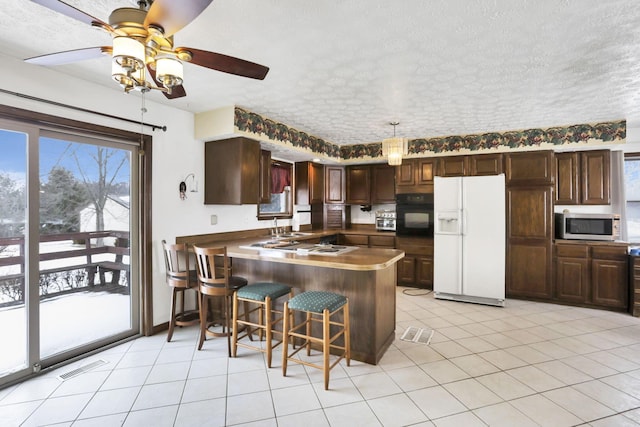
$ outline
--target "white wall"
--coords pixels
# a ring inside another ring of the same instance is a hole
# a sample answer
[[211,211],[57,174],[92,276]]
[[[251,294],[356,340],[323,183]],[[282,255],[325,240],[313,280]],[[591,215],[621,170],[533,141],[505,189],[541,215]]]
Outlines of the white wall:
[[[176,236],[230,231],[270,226],[266,221],[256,221],[256,205],[230,206],[204,206],[203,201],[203,143],[194,139],[194,117],[192,113],[162,105],[152,101],[164,95],[155,92],[146,95],[144,122],[168,127],[166,132],[144,128],[144,132],[153,136],[152,236],[153,240],[152,269],[154,326],[167,321],[170,294],[165,282],[164,263],[160,249],[160,243],[163,238],[172,243]],[[0,81],[4,82],[0,87],[7,90],[138,121],[141,116],[141,98],[139,93],[125,94],[111,81],[108,70],[95,70],[104,75],[104,86],[69,77],[49,68],[32,65],[1,55]],[[140,125],[121,121],[0,93],[0,104],[140,133]],[[198,182],[199,193],[187,193],[187,200],[180,200],[178,188],[179,184],[190,173],[194,173]],[[213,213],[218,216],[218,225],[210,226],[210,217]]]

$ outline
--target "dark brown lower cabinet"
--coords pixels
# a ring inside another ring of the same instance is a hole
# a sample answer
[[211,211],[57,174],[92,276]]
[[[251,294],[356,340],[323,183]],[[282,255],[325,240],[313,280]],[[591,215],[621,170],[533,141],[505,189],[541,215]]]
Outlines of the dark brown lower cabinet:
[[405,256],[397,265],[397,281],[398,285],[402,285],[427,289],[433,289],[433,240],[426,238],[396,237],[396,248],[405,251]]
[[555,299],[560,302],[565,302],[597,307],[626,310],[629,304],[628,279],[628,259],[626,246],[622,245],[590,244],[586,243],[555,243]]
[[506,293],[507,297],[516,297],[542,299],[552,299],[551,253],[552,249],[551,244],[544,241],[540,242],[531,242],[527,241],[523,242],[512,241],[508,244],[507,251],[507,284]]

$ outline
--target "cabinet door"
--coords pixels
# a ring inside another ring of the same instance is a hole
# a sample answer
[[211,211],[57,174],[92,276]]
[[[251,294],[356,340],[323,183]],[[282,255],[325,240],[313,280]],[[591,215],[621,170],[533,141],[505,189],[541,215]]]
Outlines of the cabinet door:
[[415,263],[416,265],[416,259],[414,256],[406,255],[397,264],[397,282],[400,284],[415,286],[416,270]]
[[552,185],[555,178],[555,165],[553,151],[535,151],[533,152],[509,153],[505,154],[505,173],[507,185]]
[[581,152],[581,194],[582,204],[597,205],[606,205],[611,203],[610,198],[610,150],[598,150],[596,151],[587,151]]
[[437,166],[437,159],[428,159],[416,159],[417,167],[417,176],[416,180],[418,185],[425,185],[432,186],[434,177],[438,171]]
[[467,174],[468,168],[468,156],[453,156],[451,157],[444,157],[440,159],[439,170],[438,175],[443,177],[464,176]]
[[311,184],[310,187],[310,203],[313,204],[318,203],[322,203],[324,199],[324,182],[323,165],[321,164],[311,162],[310,165]]
[[517,187],[507,188],[507,263],[506,290],[507,296],[518,296],[548,299],[552,298],[552,225],[553,213],[552,188],[547,186],[538,187]]
[[360,235],[342,234],[340,237],[341,244],[352,246],[367,247],[369,246],[369,236],[365,235]]
[[395,236],[387,236],[371,235],[368,236],[369,240],[369,247],[391,248],[395,248]]
[[344,205],[332,204],[324,204],[324,228],[335,229],[340,229],[345,228],[347,223],[349,222],[349,207]]
[[224,140],[205,142],[205,175],[204,204],[226,204],[230,205],[255,204],[259,201],[260,174],[259,167],[255,166],[260,164],[260,142],[241,137],[237,137]]
[[395,203],[395,167],[387,165],[373,165],[371,168],[371,204]]
[[578,176],[580,172],[579,163],[579,153],[575,152],[570,152],[566,153],[555,153],[555,159],[556,167],[555,198],[556,204],[567,205],[575,205],[580,203],[579,198],[579,191],[578,187],[579,183]]
[[371,203],[371,199],[370,195],[371,191],[370,166],[351,166],[346,168],[346,204],[358,204],[367,205]]
[[503,155],[499,153],[497,154],[493,154],[475,155],[469,156],[469,175],[476,176],[497,175],[503,173]]
[[266,150],[261,150],[260,165],[260,175],[259,198],[259,203],[271,203],[271,152]]
[[429,257],[416,257],[416,286],[421,287],[419,288],[433,289],[433,258]]
[[588,291],[590,282],[589,277],[589,259],[559,257],[556,261],[556,298],[561,301],[580,303],[586,303],[589,299]]
[[592,259],[591,266],[592,290],[592,300],[594,304],[609,307],[626,309],[628,306],[628,263],[624,261],[600,259]]
[[345,171],[344,167],[332,166],[325,166],[325,194],[324,199],[325,203],[334,204],[340,204],[345,203],[345,178],[344,180]]
[[410,187],[416,185],[416,177],[417,159],[409,159],[407,160],[403,160],[402,164],[395,168],[396,172],[396,186],[401,187]]

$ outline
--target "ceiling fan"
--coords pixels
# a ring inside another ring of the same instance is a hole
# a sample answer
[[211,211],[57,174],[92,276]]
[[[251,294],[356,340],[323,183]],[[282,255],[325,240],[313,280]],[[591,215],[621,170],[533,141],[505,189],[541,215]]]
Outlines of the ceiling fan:
[[[59,65],[84,60],[97,58],[104,54],[112,55],[112,77],[125,91],[138,90],[144,92],[154,89],[160,90],[170,99],[187,96],[183,85],[183,75],[182,62],[188,62],[211,69],[240,76],[261,80],[265,78],[269,68],[262,65],[226,55],[188,47],[174,47],[173,35],[200,15],[210,4],[213,0],[132,0],[138,4],[138,8],[127,7],[115,9],[109,16],[109,24],[59,0],[30,0],[33,2],[94,27],[101,28],[112,35],[112,46],[102,46],[65,51],[28,58],[25,62],[42,65]],[[151,84],[146,77],[147,71],[156,85]]]

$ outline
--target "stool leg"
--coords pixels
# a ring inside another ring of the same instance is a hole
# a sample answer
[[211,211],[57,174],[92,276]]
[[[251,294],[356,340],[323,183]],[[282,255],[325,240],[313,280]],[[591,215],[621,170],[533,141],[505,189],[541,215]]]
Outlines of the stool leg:
[[238,329],[238,322],[237,324],[238,316],[238,301],[237,292],[234,292],[233,297],[233,315],[232,326],[233,330],[232,335],[233,333],[233,338],[232,353],[233,357],[236,357],[237,353]]
[[350,346],[350,332],[349,309],[349,304],[347,299],[346,303],[343,307],[344,331],[344,340],[346,351],[346,360],[347,366],[350,366],[351,355]]
[[[230,318],[230,305],[232,304],[231,295],[225,295],[224,300],[225,309],[224,317],[224,321],[226,325],[226,332],[228,344],[228,357],[231,357],[231,341]],[[223,331],[225,330],[225,326],[223,326]]]
[[290,316],[287,300],[286,302],[285,300],[283,308],[283,321],[282,354],[282,366],[283,376],[286,376],[288,355],[288,349],[290,321],[291,321]]
[[[271,367],[272,357],[272,349],[271,345],[272,339],[272,319],[271,315],[272,311],[272,303],[271,298],[267,296],[265,299],[265,306],[264,310],[266,333],[266,341],[267,365],[269,369]],[[261,318],[260,323],[261,324],[263,323]]]
[[[306,312],[306,336],[309,337],[311,336],[312,326],[312,316],[311,312]],[[310,356],[311,345],[311,341],[307,337],[306,342],[306,346],[307,356]]]
[[330,343],[330,314],[328,309],[323,309],[323,341],[322,345],[323,349],[323,361],[324,383],[325,390],[328,390],[329,380],[329,365]]
[[198,350],[201,350],[203,344],[205,340],[205,331],[207,327],[207,319],[208,301],[208,297],[204,294],[200,294],[200,333],[198,346]]
[[176,288],[172,286],[172,292],[169,323],[169,328],[167,336],[167,342],[171,341],[174,330],[175,324],[175,308],[177,296],[176,297],[177,292]]

